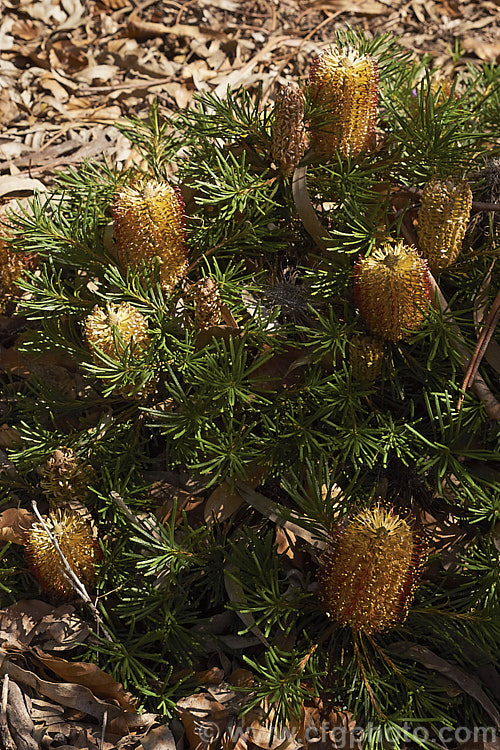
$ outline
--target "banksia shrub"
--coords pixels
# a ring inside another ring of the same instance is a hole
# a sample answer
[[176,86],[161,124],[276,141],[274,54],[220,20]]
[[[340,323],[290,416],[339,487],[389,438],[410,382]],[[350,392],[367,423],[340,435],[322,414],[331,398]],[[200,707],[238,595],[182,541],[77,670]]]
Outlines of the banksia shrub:
[[356,155],[367,146],[374,130],[376,119],[378,96],[378,65],[373,58],[360,54],[352,48],[344,49],[331,47],[322,51],[312,64],[309,80],[312,103],[322,108],[322,116],[311,123],[311,144],[315,153],[328,157],[333,156],[337,150],[344,156]]
[[307,147],[304,119],[304,95],[298,87],[289,84],[280,88],[279,96],[276,106],[272,135],[273,139],[272,146],[272,158],[284,176],[290,176],[304,154]]
[[411,526],[408,521],[378,505],[371,510],[362,511],[345,524],[340,524],[335,530],[321,561],[320,586],[321,596],[328,612],[341,626],[350,625],[353,630],[368,633],[383,631],[402,623],[406,618],[426,555],[423,538]]
[[78,513],[71,510],[58,508],[43,519],[45,526],[40,522],[34,523],[27,533],[26,551],[31,569],[44,590],[63,599],[68,599],[75,595],[74,589],[65,576],[63,563],[54,543],[55,538],[70,567],[85,586],[92,586],[96,577],[96,565],[101,556],[99,547],[93,536],[90,524]]
[[160,267],[160,279],[163,286],[169,289],[185,274],[187,263],[187,252],[185,230],[184,203],[179,191],[166,182],[151,180],[136,182],[121,188],[115,196],[112,211],[116,236],[118,259],[123,270],[139,266],[141,261],[150,262],[157,257]]
[[352,338],[349,348],[349,359],[352,369],[353,376],[358,380],[366,383],[375,381],[381,375],[384,356],[384,344],[381,340],[371,336],[356,335]]
[[396,342],[408,336],[410,332],[418,329],[425,318],[430,298],[428,269],[426,263],[415,250],[398,241],[393,243],[387,243],[367,257],[360,260],[355,267],[355,297],[363,322],[372,333],[380,338]]
[[472,192],[466,181],[442,180],[433,177],[424,188],[422,194],[421,206],[418,213],[418,225],[417,230],[420,247],[424,256],[428,259],[431,270],[438,273],[454,262],[460,251],[472,208]]
[[221,318],[221,305],[220,294],[217,282],[210,277],[206,277],[197,282],[193,287],[194,295],[195,327],[199,330],[205,330],[218,324]]
[[93,468],[75,455],[71,448],[62,447],[55,450],[40,469],[41,480],[40,485],[49,503],[59,505],[77,501],[81,502],[85,500],[89,493],[88,485],[92,482],[95,476]]
[[114,359],[126,349],[131,343],[139,350],[146,348],[149,344],[149,338],[147,321],[138,310],[125,301],[119,304],[107,303],[105,310],[96,305],[91,313],[86,319],[84,327],[84,336],[97,364],[103,364],[98,349],[106,355]]

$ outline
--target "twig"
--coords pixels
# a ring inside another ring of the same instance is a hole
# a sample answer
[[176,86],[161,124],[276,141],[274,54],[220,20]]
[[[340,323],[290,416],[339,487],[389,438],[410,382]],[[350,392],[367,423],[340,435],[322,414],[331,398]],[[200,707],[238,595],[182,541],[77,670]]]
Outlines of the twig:
[[477,211],[487,211],[500,212],[500,204],[484,202],[473,201],[472,208]]
[[62,551],[56,536],[51,532],[40,513],[37,506],[36,501],[32,501],[33,510],[36,516],[57,552],[62,563],[62,571],[61,571],[72,587],[85,603],[91,611],[98,624],[101,627],[103,634],[108,641],[114,642],[112,637],[104,625],[101,617],[90,597],[85,587],[69,564],[68,560]]
[[141,81],[119,84],[104,86],[88,87],[79,89],[78,95],[87,96],[91,94],[107,93],[113,91],[146,88],[153,86],[166,84],[172,82],[174,79],[172,75],[168,77],[155,79],[149,79],[145,81]]
[[103,718],[103,723],[100,741],[100,750],[104,750],[105,732],[106,732],[108,715],[107,709],[104,713]]
[[[469,355],[462,334],[458,325],[451,313],[448,302],[444,296],[431,273],[429,272],[430,289],[439,302],[442,312],[448,312],[448,320],[457,335],[456,348],[461,357],[461,365],[464,372],[467,372],[469,365]],[[471,387],[483,404],[486,412],[490,418],[495,420],[500,421],[500,404],[496,399],[480,374],[476,372]]]
[[[472,209],[478,212],[487,211],[500,212],[500,204],[487,202],[473,201],[472,204]],[[421,189],[409,187],[404,187],[399,190],[399,194],[405,194],[409,195],[413,197],[420,197],[423,191]]]
[[[479,367],[493,334],[500,317],[500,290],[493,303],[477,343],[476,349],[473,355],[470,359],[469,363],[462,386],[462,390],[465,391],[476,376]],[[464,397],[462,393],[459,400],[458,407],[460,408]]]
[[9,686],[9,676],[6,672],[5,674],[2,687],[2,694],[0,710],[0,746],[8,750],[16,750],[16,746],[13,741],[12,737],[9,730],[7,715],[8,688]]
[[140,521],[132,512],[121,497],[116,491],[111,491],[110,495],[126,516],[130,522],[137,526],[141,527],[143,525]]

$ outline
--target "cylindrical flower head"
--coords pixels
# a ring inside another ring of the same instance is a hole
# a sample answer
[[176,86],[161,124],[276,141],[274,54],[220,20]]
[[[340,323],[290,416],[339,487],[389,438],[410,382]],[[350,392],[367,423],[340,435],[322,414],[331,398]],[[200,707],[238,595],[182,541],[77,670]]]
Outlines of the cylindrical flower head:
[[355,49],[331,47],[322,51],[312,64],[309,80],[312,103],[322,108],[323,114],[320,120],[311,123],[311,143],[314,153],[331,158],[338,150],[343,156],[356,155],[366,147],[373,133],[376,120],[378,97],[378,64],[373,58],[359,54]]
[[185,275],[187,264],[187,253],[185,227],[184,203],[179,191],[166,182],[160,182],[153,179],[134,183],[120,189],[115,196],[112,211],[116,236],[118,258],[123,270],[129,267],[136,268],[142,261],[150,262],[155,258],[159,259],[161,284],[169,290]]
[[380,632],[402,623],[406,618],[426,555],[424,539],[406,520],[378,505],[371,510],[362,511],[345,524],[340,524],[335,531],[321,561],[320,582],[321,597],[329,614],[341,625],[350,625],[353,630],[367,633]]
[[394,243],[388,243],[373,252],[370,256],[361,259],[355,267],[355,299],[363,321],[371,333],[383,339],[395,342],[409,336],[410,332],[418,329],[426,316],[430,298],[429,275],[426,261],[420,258],[416,250],[399,241]]
[[56,505],[68,504],[72,501],[84,501],[89,493],[89,486],[95,478],[94,469],[75,455],[71,448],[61,447],[53,452],[53,453],[39,470],[41,477],[40,485],[49,503]]
[[432,178],[422,191],[421,207],[418,213],[418,224],[417,231],[420,247],[424,256],[428,259],[431,271],[438,273],[455,261],[460,251],[472,208],[472,193],[470,187],[465,181],[443,180]]
[[85,320],[84,333],[87,343],[93,353],[96,364],[102,364],[102,360],[99,355],[98,349],[108,356],[114,359],[126,349],[124,348],[133,343],[138,351],[147,347],[149,343],[149,338],[147,321],[138,310],[126,302],[118,304],[108,302],[105,309],[95,306],[92,313]]
[[205,330],[211,327],[219,324],[221,317],[221,302],[218,284],[214,279],[207,277],[197,282],[194,286],[194,297],[195,327],[199,330]]
[[71,569],[85,586],[93,585],[96,577],[96,563],[100,560],[101,554],[97,542],[93,536],[90,524],[77,512],[67,509],[57,509],[43,518],[46,528],[39,522],[34,523],[27,533],[26,552],[31,569],[44,590],[64,599],[75,597],[75,592],[63,573],[64,567],[53,540],[55,538]]
[[272,131],[272,158],[284,176],[290,176],[304,154],[307,147],[304,119],[304,96],[302,91],[291,83],[286,86],[281,87],[275,109],[275,116]]
[[352,369],[353,376],[358,380],[367,383],[375,381],[381,375],[385,351],[384,343],[381,340],[371,336],[357,335],[352,338],[349,348],[349,359]]

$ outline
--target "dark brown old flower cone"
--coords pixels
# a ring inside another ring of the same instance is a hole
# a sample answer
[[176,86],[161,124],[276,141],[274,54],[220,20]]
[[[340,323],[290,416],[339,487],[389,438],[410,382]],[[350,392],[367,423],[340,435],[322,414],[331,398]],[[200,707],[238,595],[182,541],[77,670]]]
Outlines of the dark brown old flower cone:
[[62,447],[55,451],[39,469],[41,477],[40,485],[49,503],[53,505],[67,504],[73,501],[84,502],[89,494],[89,486],[95,479],[95,473],[92,467],[79,457],[70,448]]
[[221,301],[219,289],[217,282],[213,279],[209,277],[205,277],[192,286],[192,291],[194,295],[195,326],[197,330],[206,330],[219,324],[221,319]]
[[304,95],[300,89],[292,84],[280,88],[275,109],[275,116],[272,133],[272,158],[284,176],[289,176],[293,171],[306,151],[307,145],[304,118]]

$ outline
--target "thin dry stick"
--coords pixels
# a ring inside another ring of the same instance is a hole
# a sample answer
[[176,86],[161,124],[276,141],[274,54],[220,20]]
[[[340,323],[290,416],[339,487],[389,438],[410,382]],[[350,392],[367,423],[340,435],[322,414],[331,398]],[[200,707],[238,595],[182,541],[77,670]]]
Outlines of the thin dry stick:
[[[462,334],[458,325],[452,315],[447,301],[440,289],[431,273],[429,273],[430,287],[435,299],[439,302],[442,312],[448,312],[448,320],[455,332],[457,337],[456,346],[458,352],[461,356],[461,366],[466,373],[469,362],[469,355]],[[477,371],[471,384],[472,389],[483,403],[486,412],[490,418],[495,420],[500,421],[500,404],[493,395],[480,374]]]
[[[481,362],[484,356],[497,324],[500,317],[500,290],[493,303],[480,336],[474,353],[470,360],[461,389],[465,391],[474,379],[477,373]],[[464,395],[462,394],[459,400],[458,407],[460,407],[463,401]]]
[[108,711],[106,709],[103,716],[103,723],[101,735],[100,740],[100,750],[103,750],[104,748],[105,735],[107,724],[108,715]]
[[[485,211],[500,212],[500,204],[487,202],[473,201],[472,204],[472,209],[478,212]],[[416,188],[407,187],[399,189],[399,193],[408,195],[412,197],[421,197],[423,190]]]
[[75,591],[82,599],[91,611],[99,626],[101,627],[103,634],[108,641],[113,642],[113,639],[104,625],[99,613],[91,599],[85,587],[69,564],[68,560],[62,551],[56,536],[51,532],[40,513],[37,506],[36,501],[32,501],[33,510],[36,516],[57,552],[60,558],[62,565],[62,573]]
[[16,746],[13,741],[12,737],[9,730],[7,715],[8,689],[9,683],[9,675],[6,673],[3,680],[1,704],[0,709],[0,745],[6,749],[4,750],[16,750]]

